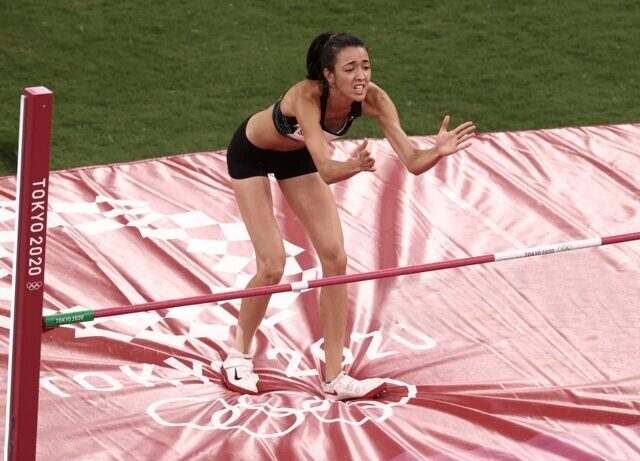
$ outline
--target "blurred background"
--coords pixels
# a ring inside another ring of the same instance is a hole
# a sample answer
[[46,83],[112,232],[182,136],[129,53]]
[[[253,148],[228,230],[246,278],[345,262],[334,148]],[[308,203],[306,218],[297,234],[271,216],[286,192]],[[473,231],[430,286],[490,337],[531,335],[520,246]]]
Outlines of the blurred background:
[[[348,2],[250,1],[84,0],[0,1],[0,176],[15,174],[19,116],[19,97],[24,87],[43,85],[55,91],[52,169],[119,162],[191,152],[225,149],[234,130],[247,116],[272,104],[288,87],[305,77],[306,48],[315,36],[324,31],[348,31],[363,38],[369,45],[374,82],[385,88],[397,105],[405,132],[411,135],[434,134],[446,112],[453,116],[452,124],[473,119],[481,132],[640,122],[640,3],[636,0],[491,1],[389,1],[373,0]],[[348,134],[354,138],[382,136],[375,119],[363,119]]]

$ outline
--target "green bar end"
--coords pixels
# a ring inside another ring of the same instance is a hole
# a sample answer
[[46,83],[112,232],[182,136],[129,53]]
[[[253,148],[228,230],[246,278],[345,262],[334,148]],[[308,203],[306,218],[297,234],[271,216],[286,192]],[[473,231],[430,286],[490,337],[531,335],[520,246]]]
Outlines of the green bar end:
[[43,324],[45,328],[51,328],[66,324],[80,323],[94,320],[94,310],[87,310],[83,311],[77,311],[60,314],[56,314],[43,317]]

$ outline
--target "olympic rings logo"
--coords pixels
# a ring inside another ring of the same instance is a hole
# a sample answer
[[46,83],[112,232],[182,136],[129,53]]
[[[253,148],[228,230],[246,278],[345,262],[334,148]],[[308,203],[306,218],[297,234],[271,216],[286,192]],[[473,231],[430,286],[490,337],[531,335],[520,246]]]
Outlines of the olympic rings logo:
[[[392,379],[386,378],[388,383],[398,387],[400,398],[394,401],[385,401],[388,399],[343,402],[331,401],[297,391],[274,391],[254,396],[240,395],[234,403],[227,402],[224,398],[180,397],[161,400],[150,405],[147,409],[147,414],[159,425],[167,427],[187,427],[201,431],[220,430],[236,430],[261,439],[281,437],[295,430],[309,417],[325,424],[342,423],[358,427],[368,422],[383,422],[394,415],[393,407],[405,405],[418,394],[416,386]],[[339,411],[338,406],[358,406],[360,411],[343,413]],[[193,409],[197,414],[204,414],[204,418],[197,421],[190,418]],[[262,424],[266,420],[270,420],[270,424]],[[185,412],[185,408],[191,409]]]
[[34,291],[38,290],[43,287],[43,283],[42,281],[39,281],[35,282],[29,282],[26,284],[26,288],[30,291]]

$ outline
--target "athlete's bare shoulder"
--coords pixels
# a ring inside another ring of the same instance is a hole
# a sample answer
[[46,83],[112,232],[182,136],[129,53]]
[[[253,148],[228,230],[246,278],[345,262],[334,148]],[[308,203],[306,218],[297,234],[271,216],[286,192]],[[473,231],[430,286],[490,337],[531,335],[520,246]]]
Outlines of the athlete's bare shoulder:
[[370,82],[364,102],[363,107],[363,115],[378,115],[383,107],[385,103],[390,101],[389,97],[385,91],[379,86],[372,82]]
[[291,89],[296,92],[300,96],[320,97],[322,91],[322,83],[318,81],[314,80],[305,79],[295,84]]
[[305,99],[314,101],[318,101],[319,106],[320,97],[322,92],[322,86],[318,81],[306,79],[293,85],[285,94],[281,103],[281,109],[284,114],[291,115],[295,113],[295,107],[297,106],[297,102],[301,99]]

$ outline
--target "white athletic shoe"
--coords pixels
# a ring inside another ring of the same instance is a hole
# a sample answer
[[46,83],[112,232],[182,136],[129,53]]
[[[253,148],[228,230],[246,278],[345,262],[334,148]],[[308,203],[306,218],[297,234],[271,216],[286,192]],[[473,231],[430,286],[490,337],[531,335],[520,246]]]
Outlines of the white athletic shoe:
[[383,393],[386,387],[385,380],[378,378],[372,378],[361,380],[355,379],[342,372],[330,383],[322,383],[322,388],[325,393],[328,394],[330,399],[334,400],[367,399],[375,397]]
[[235,349],[231,349],[228,354],[227,359],[222,363],[221,373],[223,382],[228,389],[243,394],[257,394],[258,390],[257,385],[259,378],[258,374],[253,373],[252,355],[243,354]]

